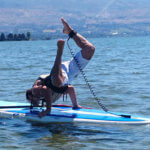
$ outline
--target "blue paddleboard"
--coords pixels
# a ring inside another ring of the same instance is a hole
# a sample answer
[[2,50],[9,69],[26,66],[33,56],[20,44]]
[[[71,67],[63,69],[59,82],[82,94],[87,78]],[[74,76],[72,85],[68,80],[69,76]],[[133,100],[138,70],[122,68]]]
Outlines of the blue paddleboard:
[[[126,116],[126,114],[118,113],[108,113],[100,110],[94,109],[86,109],[84,108],[73,110],[71,106],[61,105],[56,105],[52,107],[51,112],[51,113],[42,118],[39,118],[38,115],[44,108],[33,108],[31,111],[30,108],[0,108],[0,117],[10,118],[21,118],[27,120],[39,122],[44,123],[53,123],[55,122],[62,123],[66,122],[71,123],[90,123],[103,124],[101,123],[110,124],[149,124],[150,122],[150,118],[146,118],[142,117],[129,115],[130,117],[123,117],[118,115],[124,115]],[[30,106],[30,104],[26,103],[11,102],[1,101],[0,102],[0,106],[20,106],[24,105],[26,106]]]

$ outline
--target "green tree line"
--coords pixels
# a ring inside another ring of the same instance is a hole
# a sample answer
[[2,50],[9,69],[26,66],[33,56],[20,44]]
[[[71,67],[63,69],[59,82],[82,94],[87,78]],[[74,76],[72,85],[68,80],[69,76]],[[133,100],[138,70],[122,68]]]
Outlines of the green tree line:
[[31,33],[29,32],[25,33],[27,34],[22,33],[20,34],[16,34],[10,33],[6,35],[7,34],[1,33],[0,37],[0,41],[25,41],[26,40],[27,41],[31,39]]

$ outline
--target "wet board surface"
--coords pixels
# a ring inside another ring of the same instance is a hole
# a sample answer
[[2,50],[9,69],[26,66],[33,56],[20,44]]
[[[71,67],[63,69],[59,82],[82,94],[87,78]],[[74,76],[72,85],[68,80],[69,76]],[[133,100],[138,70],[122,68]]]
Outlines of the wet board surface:
[[[70,107],[66,105],[54,105],[51,110],[51,113],[42,118],[39,118],[38,115],[44,108],[33,108],[31,111],[30,108],[0,108],[0,117],[3,118],[11,117],[12,118],[17,118],[44,123],[49,123],[58,122],[65,123],[63,122],[74,123],[90,123],[103,124],[101,123],[110,124],[149,124],[150,122],[150,118],[146,118],[138,116],[131,115],[131,117],[129,118],[119,116],[119,115],[123,115],[125,114],[115,112],[116,115],[111,114],[100,110],[94,109],[84,109],[84,108],[73,110],[72,107]],[[28,103],[8,102],[4,101],[0,101],[0,107],[4,106],[30,106],[30,104]]]

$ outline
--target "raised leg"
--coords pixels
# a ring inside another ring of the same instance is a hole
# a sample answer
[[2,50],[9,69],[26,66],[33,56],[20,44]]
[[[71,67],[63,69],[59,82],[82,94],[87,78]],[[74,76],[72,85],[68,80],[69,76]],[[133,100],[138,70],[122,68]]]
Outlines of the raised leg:
[[61,64],[63,51],[65,42],[64,40],[58,40],[57,45],[58,49],[57,50],[57,54],[55,60],[54,65],[51,71],[52,80],[52,84],[57,87],[58,87],[62,86],[63,80],[63,78]]
[[[86,39],[78,33],[74,36],[73,35],[73,39],[76,43],[78,47],[79,46],[82,50],[81,51],[83,58],[87,59],[87,60],[91,59],[95,51],[95,47]],[[68,34],[70,33],[72,29],[70,25],[62,18],[62,20],[61,18],[64,27],[63,32],[64,34]]]
[[95,51],[95,48],[91,43],[78,33],[73,37],[73,39],[76,43],[82,50],[81,51],[83,58],[88,59],[86,60],[90,60],[92,57]]

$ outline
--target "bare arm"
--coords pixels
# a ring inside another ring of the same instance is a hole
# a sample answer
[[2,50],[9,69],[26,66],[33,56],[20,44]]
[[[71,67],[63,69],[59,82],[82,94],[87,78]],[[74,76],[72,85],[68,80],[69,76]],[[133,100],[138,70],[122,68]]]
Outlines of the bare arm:
[[40,99],[40,97],[44,97],[44,98],[46,101],[46,110],[39,113],[39,117],[41,118],[50,113],[51,112],[52,98],[51,90],[45,86],[34,86],[32,89],[34,97],[38,99]]
[[74,87],[70,85],[68,85],[68,88],[66,93],[69,94],[70,98],[72,102],[73,107],[74,109],[79,108],[81,108],[80,104],[79,106],[76,98],[76,95]]

